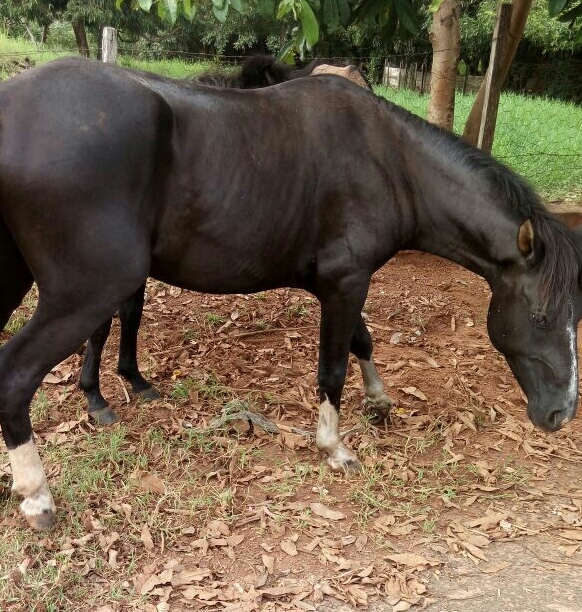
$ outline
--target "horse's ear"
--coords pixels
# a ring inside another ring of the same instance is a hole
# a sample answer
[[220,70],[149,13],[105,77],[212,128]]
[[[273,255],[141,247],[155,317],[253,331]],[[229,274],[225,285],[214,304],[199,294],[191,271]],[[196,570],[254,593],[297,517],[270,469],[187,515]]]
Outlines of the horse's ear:
[[517,241],[518,249],[524,258],[529,258],[534,252],[534,228],[530,219],[526,219],[519,227]]

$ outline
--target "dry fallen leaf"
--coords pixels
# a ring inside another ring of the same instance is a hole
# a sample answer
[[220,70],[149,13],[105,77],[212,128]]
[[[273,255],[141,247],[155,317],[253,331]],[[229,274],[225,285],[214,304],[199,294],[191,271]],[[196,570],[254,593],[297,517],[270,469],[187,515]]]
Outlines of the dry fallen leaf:
[[429,567],[434,567],[440,565],[439,561],[428,559],[420,555],[411,553],[403,553],[399,554],[386,555],[384,558],[392,561],[398,564],[414,568]]
[[295,544],[292,540],[288,538],[284,538],[280,543],[281,549],[287,554],[291,556],[295,556],[298,554],[297,549]]
[[317,502],[310,504],[310,508],[314,514],[323,518],[331,520],[341,520],[346,518],[346,516],[343,512],[333,510],[322,504]]
[[205,578],[209,577],[213,574],[209,568],[194,568],[196,569],[185,570],[175,574],[171,579],[171,585],[175,588],[182,586],[190,585],[201,581]]
[[154,492],[162,495],[166,493],[166,487],[162,479],[153,473],[149,473],[141,476],[140,479],[140,485],[144,490]]
[[149,531],[148,525],[144,523],[141,531],[140,538],[143,543],[146,550],[151,552],[154,548],[154,545],[150,530]]
[[423,401],[427,401],[427,397],[420,390],[413,386],[409,386],[411,387],[400,388],[401,391],[409,395],[411,395]]
[[511,566],[510,562],[501,562],[494,564],[490,564],[486,566],[480,567],[481,572],[487,574],[495,574]]

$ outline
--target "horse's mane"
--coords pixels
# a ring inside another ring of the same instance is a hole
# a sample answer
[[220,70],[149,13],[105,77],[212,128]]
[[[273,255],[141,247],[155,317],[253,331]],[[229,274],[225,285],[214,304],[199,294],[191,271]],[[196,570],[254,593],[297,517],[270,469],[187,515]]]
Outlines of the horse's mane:
[[529,183],[500,161],[467,143],[458,136],[419,117],[383,98],[378,97],[379,102],[389,108],[390,113],[395,114],[407,124],[421,130],[439,151],[439,155],[458,163],[475,172],[490,191],[493,197],[496,197],[522,221],[530,219],[534,228],[534,240],[539,239],[543,245],[544,255],[541,260],[542,290],[539,307],[550,311],[556,309],[564,293],[571,295],[577,288],[579,265],[582,260],[582,245],[579,246],[573,233],[559,218],[549,212],[534,189]]
[[249,89],[260,88],[282,83],[295,77],[293,68],[279,61],[273,56],[260,54],[256,54],[246,59],[240,68],[228,71],[220,70],[210,70],[202,73],[192,79],[194,83],[223,88]]

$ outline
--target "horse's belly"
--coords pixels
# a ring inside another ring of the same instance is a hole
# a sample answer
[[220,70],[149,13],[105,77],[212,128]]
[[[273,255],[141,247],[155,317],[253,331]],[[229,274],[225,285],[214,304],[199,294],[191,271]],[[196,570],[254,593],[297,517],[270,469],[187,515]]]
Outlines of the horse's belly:
[[191,245],[178,257],[174,254],[154,254],[151,267],[151,276],[166,283],[184,288],[207,293],[251,293],[284,286],[303,286],[309,267],[307,258],[296,252],[291,253],[264,245],[258,248],[250,239],[245,248],[233,248],[234,245],[217,248],[207,245]]

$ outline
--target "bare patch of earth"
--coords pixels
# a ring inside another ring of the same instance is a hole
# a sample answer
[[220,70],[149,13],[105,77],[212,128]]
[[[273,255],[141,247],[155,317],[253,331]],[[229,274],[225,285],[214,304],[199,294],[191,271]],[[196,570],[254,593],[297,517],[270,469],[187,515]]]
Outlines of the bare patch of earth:
[[[27,531],[9,492],[9,468],[0,462],[0,540],[0,596],[7,610],[122,610],[343,611],[357,608],[395,612],[413,609],[443,611],[550,610],[572,612],[582,610],[582,424],[579,418],[551,436],[536,431],[527,420],[523,397],[502,357],[492,348],[485,329],[489,292],[486,282],[453,264],[419,253],[401,253],[374,276],[366,306],[367,322],[374,338],[376,361],[396,405],[391,423],[372,428],[361,415],[361,380],[356,363],[350,364],[340,427],[365,466],[361,476],[331,474],[317,455],[312,435],[317,419],[315,384],[319,306],[303,291],[280,290],[252,296],[207,296],[150,282],[140,338],[140,364],[165,398],[147,405],[134,400],[116,373],[117,326],[106,350],[102,375],[104,393],[121,417],[121,423],[104,432],[96,430],[84,417],[82,394],[75,388],[81,358],[77,354],[53,370],[35,404],[35,430],[60,513],[59,523],[47,537]],[[15,316],[27,316],[33,305],[33,297]]]

